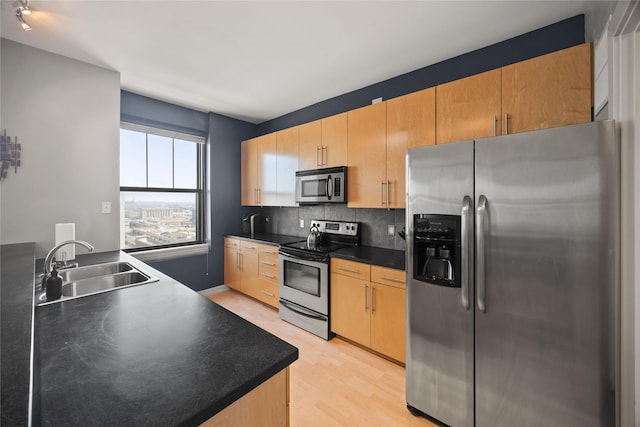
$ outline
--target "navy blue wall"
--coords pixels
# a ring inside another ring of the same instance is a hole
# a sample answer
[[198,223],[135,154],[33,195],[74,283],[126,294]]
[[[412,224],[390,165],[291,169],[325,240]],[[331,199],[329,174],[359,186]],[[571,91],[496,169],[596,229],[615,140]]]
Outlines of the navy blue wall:
[[585,43],[585,19],[583,14],[573,17],[499,43],[464,54],[351,92],[312,105],[258,125],[256,136],[273,132],[368,105],[376,98],[381,97],[385,100],[511,64],[580,44]]
[[223,283],[223,234],[241,231],[241,218],[243,211],[240,199],[240,141],[253,137],[256,125],[212,113],[205,113],[128,92],[121,91],[121,120],[128,122],[208,137],[208,165],[210,180],[207,185],[208,197],[211,208],[210,217],[207,225],[211,239],[210,252],[206,254],[149,263],[155,268],[196,290],[203,290]]

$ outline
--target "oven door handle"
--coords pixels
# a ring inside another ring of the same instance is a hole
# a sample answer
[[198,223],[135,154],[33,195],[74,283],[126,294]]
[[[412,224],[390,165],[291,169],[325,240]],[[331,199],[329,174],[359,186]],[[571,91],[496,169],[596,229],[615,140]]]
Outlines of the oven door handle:
[[303,316],[318,320],[321,320],[326,322],[327,320],[324,316],[313,314],[301,311],[297,309],[285,300],[280,300],[280,303],[292,311]]
[[323,256],[322,259],[319,257],[316,258],[313,254],[309,254],[308,256],[303,257],[295,255],[289,253],[279,252],[279,253],[282,257],[287,258],[303,261],[304,262],[327,263],[327,261]]

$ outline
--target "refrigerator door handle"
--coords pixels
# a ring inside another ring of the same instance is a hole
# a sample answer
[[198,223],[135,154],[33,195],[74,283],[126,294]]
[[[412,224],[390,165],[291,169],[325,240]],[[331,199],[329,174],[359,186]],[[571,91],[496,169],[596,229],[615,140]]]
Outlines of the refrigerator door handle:
[[476,268],[477,298],[477,306],[481,313],[486,313],[485,298],[486,285],[485,280],[485,228],[487,197],[481,194],[478,199],[478,204],[476,214],[476,239],[477,243],[476,260]]
[[469,301],[469,271],[470,251],[471,247],[469,241],[469,235],[471,216],[470,212],[471,206],[471,198],[468,196],[464,196],[461,213],[462,218],[461,225],[462,253],[461,264],[461,302],[464,309],[469,310],[470,306]]

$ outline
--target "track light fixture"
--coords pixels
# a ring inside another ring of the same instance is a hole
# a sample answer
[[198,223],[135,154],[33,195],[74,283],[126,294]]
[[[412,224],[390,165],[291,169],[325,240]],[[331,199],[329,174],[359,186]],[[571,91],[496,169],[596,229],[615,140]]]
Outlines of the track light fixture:
[[16,9],[16,17],[19,23],[24,31],[28,31],[32,29],[31,25],[25,21],[23,16],[27,16],[31,14],[31,10],[28,4],[28,0],[20,0],[21,5]]

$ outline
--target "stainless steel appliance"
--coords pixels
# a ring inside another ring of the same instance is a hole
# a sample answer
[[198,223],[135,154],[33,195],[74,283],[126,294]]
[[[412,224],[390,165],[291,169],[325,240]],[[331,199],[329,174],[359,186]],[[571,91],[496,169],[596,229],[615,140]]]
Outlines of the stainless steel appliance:
[[615,426],[616,384],[616,297],[618,285],[618,217],[619,213],[618,150],[613,121],[601,122],[407,150],[407,337],[406,396],[409,409],[429,416],[450,426]]
[[310,230],[310,236],[315,236],[299,242],[281,245],[279,252],[279,288],[280,304],[279,308],[280,318],[328,340],[333,336],[330,331],[329,288],[329,255],[332,251],[349,246],[358,246],[360,239],[360,223],[349,222],[312,220]]
[[301,171],[296,172],[296,202],[300,204],[339,203],[347,203],[347,166],[338,167]]

